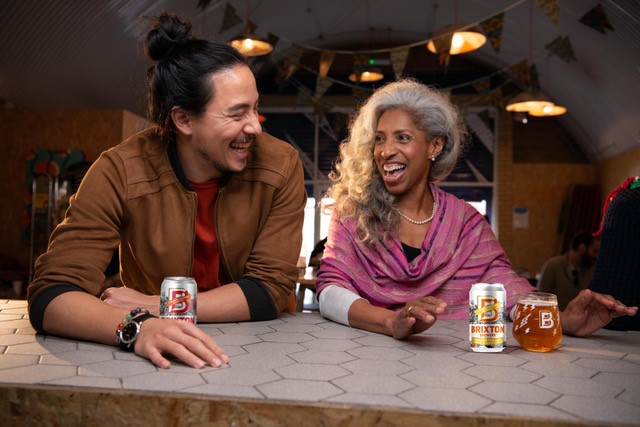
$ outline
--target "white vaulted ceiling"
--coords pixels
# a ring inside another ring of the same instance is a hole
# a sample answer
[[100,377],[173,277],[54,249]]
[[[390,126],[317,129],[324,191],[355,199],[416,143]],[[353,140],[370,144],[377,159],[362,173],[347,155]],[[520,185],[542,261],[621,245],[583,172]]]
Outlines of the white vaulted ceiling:
[[[270,58],[276,63],[289,55],[294,42],[301,45],[305,52],[302,62],[309,68],[317,67],[319,52],[324,49],[338,52],[328,75],[335,80],[332,91],[350,83],[346,78],[353,59],[353,52],[383,49],[374,56],[383,57],[394,47],[412,46],[405,72],[442,87],[462,88],[471,81],[494,75],[492,81],[509,79],[508,68],[525,59],[536,64],[542,89],[553,101],[567,107],[569,112],[558,120],[590,160],[602,160],[640,146],[640,1],[629,0],[559,0],[559,21],[557,25],[531,0],[439,0],[209,0],[65,0],[53,1],[31,0],[0,0],[0,95],[6,107],[45,108],[122,108],[144,115],[144,74],[150,63],[144,56],[142,44],[146,30],[144,18],[165,10],[178,12],[193,21],[195,32],[206,37],[227,40],[243,29],[241,23],[219,34],[226,4],[231,4],[242,19],[249,18],[258,25],[257,32],[263,35],[271,33],[281,38]],[[434,56],[419,42],[428,40],[437,29],[453,22],[477,23],[505,11],[501,46],[498,52],[488,43],[477,51],[452,58],[448,69],[440,66]],[[580,18],[599,3],[603,6],[612,28],[604,34],[580,22]],[[568,63],[544,47],[559,36],[569,36],[577,60]],[[313,72],[301,68],[299,82],[308,82],[313,92]],[[393,76],[392,66],[386,66],[385,74]],[[264,76],[258,86],[269,88]],[[504,98],[510,96],[505,85]]]

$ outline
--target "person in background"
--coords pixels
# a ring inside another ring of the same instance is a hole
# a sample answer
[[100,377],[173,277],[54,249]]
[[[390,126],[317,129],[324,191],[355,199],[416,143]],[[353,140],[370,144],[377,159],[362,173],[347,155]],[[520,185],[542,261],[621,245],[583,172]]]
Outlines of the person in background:
[[[336,322],[402,339],[429,329],[438,318],[464,319],[469,317],[468,295],[472,284],[482,282],[505,284],[508,311],[515,305],[519,295],[536,290],[525,279],[517,276],[486,220],[472,206],[437,187],[434,183],[443,180],[454,168],[461,154],[465,135],[456,109],[445,95],[414,80],[404,79],[386,85],[374,92],[351,123],[349,137],[341,144],[340,155],[327,196],[335,200],[324,253],[316,283],[321,315]],[[630,308],[608,296],[584,289],[561,314],[562,329],[567,333],[582,336],[601,328],[614,317],[636,314],[637,307]]]
[[[28,291],[30,321],[37,332],[120,345],[164,368],[171,366],[166,353],[193,367],[218,366],[229,358],[210,336],[189,322],[158,318],[160,285],[166,276],[192,276],[198,283],[197,322],[223,322],[273,319],[288,306],[298,275],[297,261],[301,246],[301,235],[306,199],[301,162],[297,151],[291,145],[262,133],[258,117],[259,96],[253,75],[244,57],[228,45],[193,37],[190,23],[163,12],[153,20],[145,44],[146,53],[155,63],[147,72],[149,112],[155,126],[135,135],[102,154],[86,174],[67,211],[64,221],[52,232],[48,251],[37,260],[34,278]],[[117,247],[120,252],[120,278],[124,287],[104,289],[104,271]],[[122,323],[137,322],[130,345],[120,334]]]
[[564,254],[553,257],[546,261],[542,268],[538,288],[542,292],[556,294],[560,310],[564,310],[569,302],[578,295],[579,291],[588,287],[593,275],[593,267],[597,259],[600,247],[600,240],[593,237],[591,233],[582,231],[576,234],[572,239],[569,251]]
[[308,266],[318,268],[323,255],[326,242],[326,237],[316,243],[310,255],[309,259]]
[[[601,248],[595,267],[592,281],[588,286],[592,291],[610,294],[627,305],[640,305],[640,175],[625,180],[606,197],[602,222],[600,228],[594,235],[601,236]],[[640,316],[636,315],[632,317],[621,317],[612,320],[605,328],[616,330],[640,330]]]

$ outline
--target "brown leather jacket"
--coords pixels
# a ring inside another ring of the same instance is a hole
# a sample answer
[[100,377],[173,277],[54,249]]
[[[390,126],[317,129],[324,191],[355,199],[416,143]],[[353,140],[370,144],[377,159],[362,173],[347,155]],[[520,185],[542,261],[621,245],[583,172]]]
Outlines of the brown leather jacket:
[[[124,285],[148,294],[159,294],[161,282],[167,276],[191,276],[193,262],[197,197],[182,172],[174,144],[163,144],[150,128],[104,152],[87,173],[78,191],[72,198],[64,220],[52,233],[48,251],[37,260],[35,275],[28,291],[30,317],[35,328],[41,330],[44,310],[50,301],[62,292],[82,290],[97,296],[103,291],[104,272],[116,247],[120,248],[121,280]],[[253,319],[273,317],[285,309],[298,276],[297,262],[301,245],[306,194],[302,168],[298,153],[291,145],[263,133],[257,138],[246,170],[222,183],[215,210],[215,228],[225,272],[229,281],[238,283],[244,291]]]

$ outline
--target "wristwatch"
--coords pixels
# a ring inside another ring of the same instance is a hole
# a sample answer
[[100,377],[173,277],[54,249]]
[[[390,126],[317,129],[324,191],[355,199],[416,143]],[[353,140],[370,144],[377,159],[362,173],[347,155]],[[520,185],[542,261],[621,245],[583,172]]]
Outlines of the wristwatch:
[[145,313],[127,320],[116,332],[117,341],[121,348],[128,351],[134,351],[134,346],[141,329],[142,323],[149,318],[154,318],[157,317],[149,313]]

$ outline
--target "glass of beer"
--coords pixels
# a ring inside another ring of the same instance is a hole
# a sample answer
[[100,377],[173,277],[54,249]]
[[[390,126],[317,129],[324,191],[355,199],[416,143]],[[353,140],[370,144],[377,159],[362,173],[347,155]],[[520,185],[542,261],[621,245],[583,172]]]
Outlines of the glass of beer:
[[562,341],[562,332],[560,323],[557,299],[556,295],[548,293],[536,292],[531,292],[518,300],[514,317],[513,328],[513,336],[524,349],[536,352],[547,352],[552,350]]

